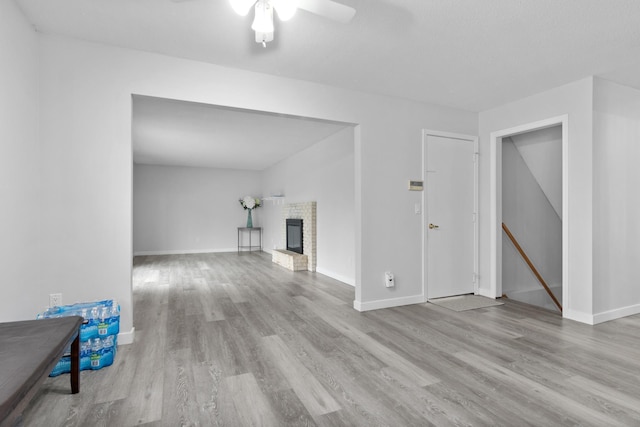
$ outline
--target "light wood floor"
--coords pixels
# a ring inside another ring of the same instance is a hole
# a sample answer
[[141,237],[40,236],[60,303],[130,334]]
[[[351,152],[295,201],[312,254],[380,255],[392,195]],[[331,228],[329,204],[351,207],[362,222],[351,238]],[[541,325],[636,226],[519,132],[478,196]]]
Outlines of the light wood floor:
[[182,425],[225,426],[263,425],[268,426],[408,426],[447,425],[481,426],[640,425],[640,315],[592,327],[565,320],[550,312],[509,301],[502,306],[457,313],[431,304],[417,305],[360,313],[353,310],[354,289],[318,274],[289,272],[271,263],[267,254],[231,253],[137,257],[134,262],[135,344],[120,347],[114,366],[97,371],[82,371],[80,395],[70,395],[68,375],[49,379],[23,416],[25,426],[178,426]]

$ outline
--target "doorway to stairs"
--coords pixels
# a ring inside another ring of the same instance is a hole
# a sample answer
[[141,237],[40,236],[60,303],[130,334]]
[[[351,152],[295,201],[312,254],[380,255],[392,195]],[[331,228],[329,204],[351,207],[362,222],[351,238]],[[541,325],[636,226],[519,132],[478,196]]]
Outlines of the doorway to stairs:
[[563,218],[567,218],[567,149],[566,116],[492,133],[492,176],[495,180],[492,186],[492,236],[495,246],[492,250],[492,282],[495,286],[495,297],[503,296],[526,303],[546,308],[561,313],[567,293],[567,226]]

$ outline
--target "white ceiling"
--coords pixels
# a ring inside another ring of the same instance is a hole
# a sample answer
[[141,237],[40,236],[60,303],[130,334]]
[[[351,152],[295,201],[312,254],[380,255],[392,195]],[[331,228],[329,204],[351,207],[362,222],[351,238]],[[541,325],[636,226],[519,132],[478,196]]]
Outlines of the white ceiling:
[[226,0],[15,0],[38,31],[65,35],[82,39],[266,73],[471,110],[480,111],[591,75],[597,75],[640,89],[640,0],[337,0],[358,10],[351,24],[340,24],[303,11],[286,23],[276,22],[275,40],[264,48],[255,42],[250,28],[252,13],[244,18],[235,14]]
[[135,95],[133,99],[132,139],[134,163],[143,164],[254,170],[263,170],[349,126],[345,124],[221,107],[203,104]]

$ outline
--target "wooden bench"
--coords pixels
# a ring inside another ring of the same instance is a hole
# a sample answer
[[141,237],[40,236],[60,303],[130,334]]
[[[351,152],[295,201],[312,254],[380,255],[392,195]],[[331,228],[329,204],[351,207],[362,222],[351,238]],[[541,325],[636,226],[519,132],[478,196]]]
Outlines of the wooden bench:
[[67,347],[71,344],[71,393],[79,393],[79,372],[80,362],[79,328],[83,321],[82,317],[76,316],[72,317],[0,323],[0,427],[12,426],[20,422],[23,411],[35,394],[43,381],[49,374],[63,355]]

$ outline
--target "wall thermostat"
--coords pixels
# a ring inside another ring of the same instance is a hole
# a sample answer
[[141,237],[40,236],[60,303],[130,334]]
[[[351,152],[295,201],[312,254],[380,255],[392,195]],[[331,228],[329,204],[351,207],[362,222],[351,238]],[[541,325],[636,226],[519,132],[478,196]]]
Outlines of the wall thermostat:
[[410,180],[409,183],[409,190],[412,191],[422,191],[423,189],[423,181],[418,181]]

